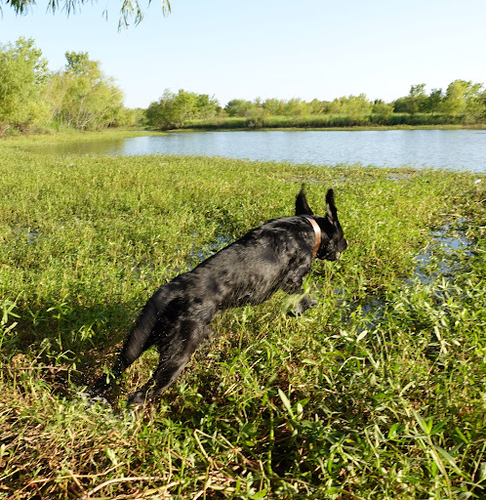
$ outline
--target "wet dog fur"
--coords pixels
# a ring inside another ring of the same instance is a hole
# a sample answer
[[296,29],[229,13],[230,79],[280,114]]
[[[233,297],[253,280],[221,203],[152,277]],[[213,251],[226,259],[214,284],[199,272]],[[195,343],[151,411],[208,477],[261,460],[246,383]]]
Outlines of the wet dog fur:
[[[203,262],[191,271],[180,275],[158,289],[144,306],[119,355],[113,370],[114,378],[118,377],[145,351],[155,344],[160,354],[159,363],[151,379],[141,388],[129,396],[129,404],[141,405],[161,393],[173,383],[190,360],[193,353],[209,335],[211,322],[215,316],[226,309],[259,304],[267,300],[278,290],[293,294],[303,294],[302,285],[305,275],[309,272],[314,258],[335,261],[348,245],[338,219],[332,188],[328,191],[326,197],[327,214],[323,217],[315,216],[308,204],[303,187],[296,199],[294,216],[271,220],[256,228]],[[305,295],[294,310],[294,314],[301,314],[315,303]],[[108,389],[109,383],[105,374],[96,385],[96,393],[103,393]],[[321,230],[320,243],[316,248],[317,235],[309,217],[315,220]]]

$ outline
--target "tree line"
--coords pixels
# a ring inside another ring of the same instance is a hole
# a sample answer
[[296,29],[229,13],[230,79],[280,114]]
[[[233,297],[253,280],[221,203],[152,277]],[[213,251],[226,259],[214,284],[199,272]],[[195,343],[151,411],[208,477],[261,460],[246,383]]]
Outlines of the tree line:
[[316,99],[309,101],[297,98],[286,100],[272,98],[264,100],[258,98],[254,100],[234,99],[230,101],[222,108],[214,97],[204,94],[196,94],[181,90],[176,94],[166,90],[159,100],[150,104],[146,114],[148,125],[158,129],[169,129],[198,126],[207,127],[225,127],[224,119],[228,117],[227,124],[234,118],[234,123],[249,127],[282,126],[341,126],[365,125],[436,124],[477,124],[486,122],[486,91],[482,84],[461,80],[454,80],[445,91],[435,88],[427,95],[425,84],[412,85],[409,94],[390,103],[379,99],[372,101],[367,98],[365,94],[345,96],[329,101]]
[[214,96],[181,90],[176,93],[165,90],[159,100],[152,102],[146,110],[124,108],[122,91],[101,70],[100,62],[91,60],[87,52],[65,52],[66,63],[63,69],[53,72],[48,70],[47,61],[32,39],[20,38],[16,42],[0,45],[0,134],[51,129],[97,130],[117,126],[146,125],[154,129],[165,130],[188,127],[213,128],[304,127],[319,127],[369,125],[412,125],[475,124],[486,122],[486,91],[482,84],[461,80],[454,80],[445,90],[435,89],[427,93],[425,84],[412,85],[408,95],[387,103],[382,100],[369,100],[365,94],[345,96],[330,101],[314,99],[310,102],[297,98],[285,100],[275,98],[250,100],[232,99],[223,108]]

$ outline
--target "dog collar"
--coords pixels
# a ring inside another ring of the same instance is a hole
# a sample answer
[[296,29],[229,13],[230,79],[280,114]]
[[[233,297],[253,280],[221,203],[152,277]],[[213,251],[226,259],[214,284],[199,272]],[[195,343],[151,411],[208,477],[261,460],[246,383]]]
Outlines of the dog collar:
[[303,215],[304,218],[309,221],[315,233],[316,241],[315,240],[315,245],[313,251],[313,257],[316,257],[318,251],[320,246],[322,237],[321,235],[321,231],[320,227],[313,217],[307,215]]

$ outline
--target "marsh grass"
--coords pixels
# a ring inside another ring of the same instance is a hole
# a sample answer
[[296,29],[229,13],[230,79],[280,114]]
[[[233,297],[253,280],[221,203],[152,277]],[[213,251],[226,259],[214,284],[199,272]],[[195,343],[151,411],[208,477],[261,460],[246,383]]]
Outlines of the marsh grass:
[[[246,117],[218,117],[203,119],[196,119],[187,121],[182,128],[187,129],[219,130],[232,129],[265,129],[288,128],[338,129],[357,128],[402,128],[418,127],[423,128],[435,128],[439,127],[454,128],[468,126],[468,122],[463,117],[455,118],[444,114],[434,113],[417,113],[413,115],[406,113],[393,113],[389,115],[382,115],[376,114],[353,116],[348,115],[322,114],[295,116],[275,116],[257,113]],[[473,126],[484,128],[484,124],[479,123]]]
[[[486,330],[485,263],[486,178],[467,173],[354,166],[323,167],[176,156],[131,157],[63,156],[28,153],[29,139],[15,139],[0,143],[0,385],[0,499],[49,498],[296,498],[363,499],[482,498],[486,492],[485,389]],[[251,228],[268,219],[292,213],[294,196],[305,181],[311,206],[323,213],[326,188],[333,187],[349,246],[339,263],[316,262],[306,287],[320,299],[317,307],[298,319],[286,315],[289,299],[282,293],[258,307],[228,311],[214,321],[212,338],[196,354],[181,378],[157,402],[134,414],[125,408],[126,394],[149,376],[157,358],[154,352],[147,353],[133,366],[116,391],[111,405],[83,397],[83,388],[111,362],[138,311],[155,289]],[[460,235],[468,244],[450,250],[439,240]]]

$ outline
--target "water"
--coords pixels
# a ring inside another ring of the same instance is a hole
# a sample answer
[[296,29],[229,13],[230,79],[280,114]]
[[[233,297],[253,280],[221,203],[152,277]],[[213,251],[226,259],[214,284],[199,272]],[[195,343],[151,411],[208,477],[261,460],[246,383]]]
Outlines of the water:
[[53,152],[63,154],[86,154],[90,153],[127,156],[153,154],[168,154],[213,156],[266,161],[282,161],[320,165],[356,164],[397,167],[407,165],[418,167],[431,167],[478,172],[486,172],[486,131],[476,130],[392,130],[388,131],[236,131],[171,133],[163,135],[153,134],[141,137],[111,140],[60,144],[53,147],[38,147],[36,151]]

